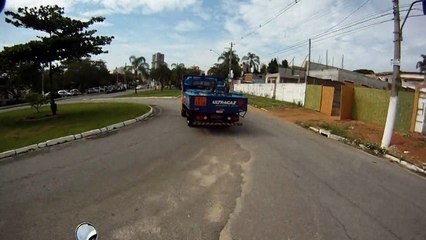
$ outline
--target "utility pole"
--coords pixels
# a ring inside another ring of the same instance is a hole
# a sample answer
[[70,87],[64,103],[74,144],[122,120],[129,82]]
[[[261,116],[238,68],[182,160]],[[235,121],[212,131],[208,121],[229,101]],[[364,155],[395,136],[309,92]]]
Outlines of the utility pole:
[[308,77],[310,69],[311,53],[311,39],[309,39],[309,49],[308,60],[305,67],[306,68],[305,77],[305,82],[307,85],[308,80]]
[[309,47],[308,60],[305,67],[305,95],[304,93],[305,98],[303,104],[305,107],[307,95],[308,77],[310,69],[311,53],[311,39],[309,39]]
[[44,65],[41,71],[42,75],[42,90],[41,91],[43,96],[45,96],[44,89]]
[[[127,63],[125,63],[125,66],[123,70],[124,75],[123,78],[125,84],[126,82],[126,75],[127,67]],[[136,86],[135,87],[136,89]]]
[[328,69],[328,48],[326,51],[326,69]]
[[343,53],[342,58],[341,68],[344,69],[344,55]]
[[232,56],[233,46],[233,42],[231,42],[230,45],[231,45],[229,59],[229,68],[228,81],[231,82],[232,76],[231,77],[232,70],[231,65],[232,67]]
[[390,145],[396,117],[398,101],[398,88],[401,82],[400,77],[400,67],[401,45],[401,34],[400,19],[399,4],[399,0],[393,0],[394,25],[394,57],[392,61],[393,67],[393,75],[391,87],[391,95],[388,110],[386,123],[382,140],[381,147],[384,148],[388,148]]

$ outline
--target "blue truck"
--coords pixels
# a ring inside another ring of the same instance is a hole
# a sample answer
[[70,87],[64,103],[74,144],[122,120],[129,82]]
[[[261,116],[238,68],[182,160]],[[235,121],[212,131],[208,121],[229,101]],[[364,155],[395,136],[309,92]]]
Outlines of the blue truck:
[[229,92],[225,86],[224,81],[218,77],[201,75],[187,75],[183,77],[182,86],[182,97],[181,116],[186,117],[188,126],[209,126],[213,125],[218,126],[225,126],[242,125],[240,121],[240,117],[244,117],[247,111],[248,98],[239,93]]

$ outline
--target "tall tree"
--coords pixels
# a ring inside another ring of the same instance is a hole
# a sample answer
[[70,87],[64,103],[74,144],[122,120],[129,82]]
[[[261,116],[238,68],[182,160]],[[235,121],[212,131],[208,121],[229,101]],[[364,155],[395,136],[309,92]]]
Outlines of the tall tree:
[[198,68],[200,67],[198,67],[194,65],[195,66],[192,66],[186,69],[186,74],[199,75],[201,75],[202,71]]
[[162,92],[164,85],[164,83],[169,80],[170,80],[171,75],[171,71],[168,67],[166,63],[162,64],[157,68],[151,70],[151,76],[154,80],[155,79],[160,82],[160,88]]
[[260,71],[261,74],[267,74],[267,65],[263,64],[261,64]]
[[176,88],[181,86],[181,82],[183,78],[183,77],[186,73],[187,69],[186,69],[184,64],[182,63],[173,63],[172,65],[171,63],[172,71],[172,81]]
[[290,67],[289,66],[288,62],[285,58],[283,61],[282,59],[281,66],[281,67],[286,68]]
[[[22,96],[21,92],[25,89],[31,89],[35,91],[41,89],[41,72],[37,66],[31,63],[23,62],[19,63],[15,63],[11,62],[8,58],[4,57],[4,54],[0,53],[0,90],[4,95],[8,96],[12,96],[13,100],[12,101],[16,103],[22,101]],[[38,78],[40,81],[33,81]]]
[[[47,33],[47,36],[39,36],[37,40],[4,49],[7,53],[6,56],[15,61],[32,61],[44,66],[49,66],[49,80],[52,93],[54,92],[52,80],[52,62],[70,59],[78,59],[104,53],[108,53],[101,48],[106,44],[110,44],[113,38],[112,36],[95,36],[96,30],[88,28],[93,24],[104,21],[105,17],[93,17],[87,21],[81,21],[64,16],[64,8],[56,6],[43,6],[31,8],[19,8],[16,12],[8,11],[4,12],[6,16],[5,21],[17,27],[29,28],[35,30]],[[57,106],[52,94],[50,101],[52,113],[54,116],[57,110]]]
[[111,84],[111,75],[108,70],[104,61],[98,60],[97,62],[87,58],[82,60],[69,60],[62,63],[65,69],[63,87],[67,89],[76,88],[82,91],[88,88],[98,86]]
[[226,68],[227,70],[227,74],[224,76],[218,76],[221,77],[226,78],[229,71],[229,66],[230,60],[231,58],[231,68],[234,74],[234,79],[237,78],[239,78],[241,75],[241,68],[239,64],[240,59],[236,53],[235,54],[235,50],[227,50],[229,51],[225,51],[218,57],[218,61],[222,61],[220,68]]
[[352,71],[358,73],[363,74],[372,74],[376,73],[372,70],[368,69],[357,69]]
[[148,75],[148,71],[146,70],[150,67],[149,66],[144,57],[143,56],[137,57],[136,57],[133,55],[129,57],[130,64],[131,65],[127,67],[134,72],[134,80],[135,90],[135,94],[137,94],[137,82],[138,72],[142,73],[143,76],[147,76]]
[[268,65],[267,69],[268,73],[278,73],[279,69],[278,63],[276,58],[272,59],[270,63]]
[[208,69],[207,74],[208,75],[215,76],[219,76],[219,65],[221,65],[217,63],[213,65],[213,66]]
[[421,56],[423,59],[423,61],[421,61],[417,62],[416,67],[417,68],[418,68],[420,72],[425,74],[424,76],[424,80],[426,83],[426,55],[422,54]]
[[259,68],[260,62],[259,58],[256,54],[249,52],[248,53],[248,54],[242,58],[242,62],[248,65],[249,67],[249,72],[251,72],[253,68],[253,71],[255,73],[257,73]]

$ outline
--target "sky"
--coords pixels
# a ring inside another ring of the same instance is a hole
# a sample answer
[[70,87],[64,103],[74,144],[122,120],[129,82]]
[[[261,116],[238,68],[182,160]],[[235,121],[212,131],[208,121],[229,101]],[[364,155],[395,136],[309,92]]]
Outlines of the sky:
[[[371,69],[377,72],[392,71],[391,59],[393,58],[393,26],[392,0],[220,0],[38,0],[8,0],[4,10],[15,11],[20,7],[31,7],[56,4],[64,8],[66,16],[82,20],[87,20],[95,16],[103,16],[107,19],[102,23],[92,25],[99,35],[115,36],[112,44],[104,47],[109,53],[95,56],[91,58],[104,60],[110,70],[129,64],[129,56],[144,56],[149,65],[155,52],[165,53],[165,61],[170,65],[174,63],[184,63],[186,67],[197,66],[206,71],[217,62],[219,54],[228,49],[233,42],[233,48],[241,59],[250,52],[260,56],[260,62],[266,64],[276,57],[279,62],[285,59],[291,64],[300,66],[307,57],[309,52],[308,39],[312,38],[311,61],[342,67],[349,70],[362,69]],[[421,60],[420,54],[426,54],[426,17],[423,13],[421,4],[415,4],[403,29],[401,71],[418,71],[415,64]],[[5,16],[4,11],[0,14],[0,51],[3,47],[28,42],[41,34],[31,29],[18,28],[4,21]],[[415,0],[400,0],[401,19],[405,18],[409,5]]]

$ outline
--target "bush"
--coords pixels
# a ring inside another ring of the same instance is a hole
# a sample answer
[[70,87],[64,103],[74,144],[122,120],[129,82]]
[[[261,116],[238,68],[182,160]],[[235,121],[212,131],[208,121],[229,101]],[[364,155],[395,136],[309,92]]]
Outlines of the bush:
[[42,95],[38,93],[34,92],[28,92],[30,93],[26,94],[24,100],[30,104],[31,108],[34,108],[38,113],[39,111],[39,109],[42,105],[47,103],[48,102],[47,98],[46,98]]

